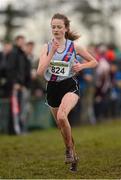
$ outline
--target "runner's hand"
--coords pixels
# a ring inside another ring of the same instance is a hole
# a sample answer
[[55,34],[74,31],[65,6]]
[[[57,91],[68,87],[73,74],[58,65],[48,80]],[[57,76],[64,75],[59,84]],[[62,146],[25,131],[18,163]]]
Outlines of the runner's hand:
[[74,62],[75,62],[73,66],[72,67],[73,72],[77,73],[83,69],[83,64],[82,64],[75,59]]
[[52,52],[54,52],[55,53],[59,47],[59,43],[57,41],[53,40],[52,43],[52,50],[51,48]]

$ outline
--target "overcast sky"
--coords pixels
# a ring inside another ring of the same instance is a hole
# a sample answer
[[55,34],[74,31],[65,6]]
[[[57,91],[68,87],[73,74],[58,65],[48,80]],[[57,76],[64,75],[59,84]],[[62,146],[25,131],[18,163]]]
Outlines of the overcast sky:
[[6,7],[7,5],[8,4],[12,2],[13,4],[15,0],[0,0],[0,9],[2,9]]

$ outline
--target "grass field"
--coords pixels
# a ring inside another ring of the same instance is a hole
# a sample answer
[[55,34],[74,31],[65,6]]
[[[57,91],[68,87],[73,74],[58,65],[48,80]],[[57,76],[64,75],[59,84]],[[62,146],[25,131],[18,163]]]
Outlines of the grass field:
[[0,135],[0,178],[8,178],[15,179],[19,178],[48,179],[97,179],[112,178],[121,179],[121,121],[113,121],[104,123],[94,126],[84,126],[77,128],[73,128],[73,133],[80,159],[78,170],[78,172],[74,173],[70,172],[68,166],[64,164],[64,147],[62,139],[58,130],[56,129],[43,130],[35,132],[30,133],[24,136],[14,136]]

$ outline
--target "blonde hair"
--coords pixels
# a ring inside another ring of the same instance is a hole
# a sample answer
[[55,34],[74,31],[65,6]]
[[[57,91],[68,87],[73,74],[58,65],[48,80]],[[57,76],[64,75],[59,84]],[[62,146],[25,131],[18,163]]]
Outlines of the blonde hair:
[[65,38],[68,39],[72,40],[72,41],[76,40],[81,36],[79,35],[75,32],[70,31],[70,21],[65,15],[58,13],[57,13],[53,15],[52,20],[55,19],[60,19],[64,21],[65,26],[67,30],[67,32],[65,34]]

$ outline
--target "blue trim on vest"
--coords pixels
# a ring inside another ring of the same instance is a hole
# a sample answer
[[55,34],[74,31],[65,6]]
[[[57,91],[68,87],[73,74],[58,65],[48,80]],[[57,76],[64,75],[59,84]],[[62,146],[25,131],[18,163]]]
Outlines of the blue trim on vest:
[[[65,59],[67,55],[67,54],[70,50],[70,49],[73,44],[73,42],[71,42],[62,60],[63,61],[65,61]],[[70,61],[71,56],[69,59]]]

